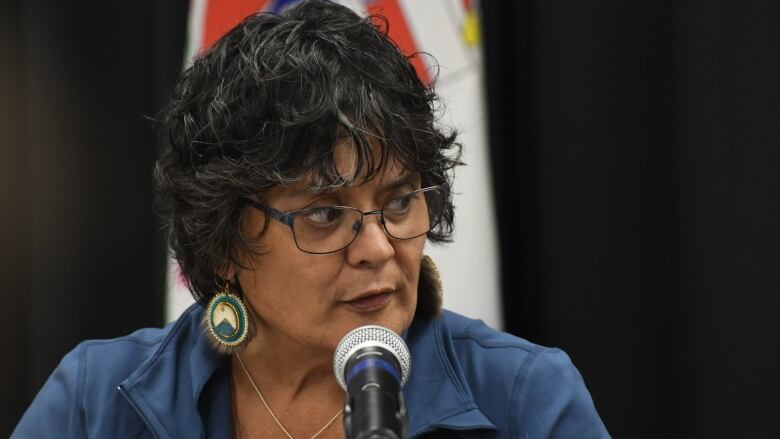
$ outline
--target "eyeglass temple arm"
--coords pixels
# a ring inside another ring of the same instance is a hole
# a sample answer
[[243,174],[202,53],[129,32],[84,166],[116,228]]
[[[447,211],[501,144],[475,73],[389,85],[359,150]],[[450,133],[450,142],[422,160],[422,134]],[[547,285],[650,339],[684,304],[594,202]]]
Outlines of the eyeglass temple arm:
[[274,219],[279,221],[291,227],[294,217],[294,212],[284,212],[265,205],[257,201],[250,198],[247,198],[250,204],[262,211]]

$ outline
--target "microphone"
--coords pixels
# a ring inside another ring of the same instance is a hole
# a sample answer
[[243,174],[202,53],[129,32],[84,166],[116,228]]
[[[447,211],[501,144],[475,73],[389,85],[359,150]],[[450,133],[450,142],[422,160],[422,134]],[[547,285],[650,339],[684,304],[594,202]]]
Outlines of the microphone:
[[402,338],[392,331],[381,326],[371,325],[360,327],[349,332],[339,343],[334,354],[333,367],[337,380],[347,394],[343,420],[346,439],[407,439],[407,417],[401,389],[407,380],[410,372],[411,362],[409,351]]

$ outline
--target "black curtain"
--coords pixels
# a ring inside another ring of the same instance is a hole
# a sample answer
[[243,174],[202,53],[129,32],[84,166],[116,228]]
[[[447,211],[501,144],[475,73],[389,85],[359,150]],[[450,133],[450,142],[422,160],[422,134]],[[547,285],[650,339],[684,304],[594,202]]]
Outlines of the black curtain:
[[622,0],[590,2],[566,1],[482,2],[490,139],[501,247],[506,327],[512,332],[541,343],[564,347],[581,371],[605,423],[614,437],[780,437],[777,396],[780,392],[780,345],[776,339],[780,328],[780,172],[780,2],[697,1],[629,2]]
[[2,198],[0,261],[2,276],[0,391],[3,406],[0,412],[0,436],[7,437],[29,403],[63,355],[83,339],[121,336],[143,326],[159,326],[163,321],[165,249],[152,208],[152,167],[157,148],[151,122],[144,117],[157,113],[183,63],[187,0],[130,2],[23,0],[1,3],[0,10],[0,122],[2,153],[0,160],[0,191]]

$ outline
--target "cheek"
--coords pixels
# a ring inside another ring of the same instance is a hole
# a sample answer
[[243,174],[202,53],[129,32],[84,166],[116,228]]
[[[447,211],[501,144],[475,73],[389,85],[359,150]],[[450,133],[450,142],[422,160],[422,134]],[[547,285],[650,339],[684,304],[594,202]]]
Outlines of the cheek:
[[404,276],[408,283],[410,297],[416,301],[422,255],[425,243],[424,239],[417,239],[409,241],[403,242],[403,245],[396,247],[396,259]]
[[275,288],[289,297],[307,303],[301,303],[302,307],[321,303],[333,296],[335,287],[338,281],[342,263],[329,257],[321,257],[314,262],[307,260],[305,255],[303,261],[292,261],[288,266],[278,267],[275,273],[270,274],[276,278]]
[[309,255],[298,250],[293,243],[291,247],[280,242],[259,259],[253,270],[245,273],[250,289],[246,292],[257,306],[257,311],[263,315],[263,309],[276,309],[285,313],[298,314],[314,307],[321,307],[332,294],[334,284],[338,278],[341,262],[328,255]]
[[256,241],[261,254],[249,261],[246,265],[248,271],[252,271],[254,275],[254,283],[256,287],[274,291],[280,294],[298,291],[306,285],[326,281],[338,268],[332,258],[322,255],[311,255],[298,250],[289,227],[276,221],[271,221],[265,224],[262,215],[252,215],[247,222],[252,224],[252,229],[258,230],[262,227],[262,232]]
[[404,246],[397,250],[397,253],[405,269],[412,273],[415,277],[419,275],[419,270],[425,243],[424,237],[423,237],[412,240],[403,242]]

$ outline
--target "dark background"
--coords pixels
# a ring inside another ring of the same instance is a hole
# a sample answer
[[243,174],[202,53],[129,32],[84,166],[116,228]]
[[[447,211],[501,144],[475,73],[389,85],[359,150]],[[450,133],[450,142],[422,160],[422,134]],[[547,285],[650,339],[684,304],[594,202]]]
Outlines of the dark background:
[[[673,1],[664,2],[543,0],[516,2],[485,1],[481,4],[491,151],[494,164],[507,330],[537,342],[565,348],[583,374],[599,411],[613,437],[779,437],[780,347],[775,337],[780,331],[780,175],[780,6],[779,2]],[[0,265],[4,291],[1,303],[0,436],[7,436],[61,356],[82,339],[113,337],[163,321],[164,247],[151,206],[151,171],[156,149],[152,123],[147,118],[160,108],[183,63],[187,0],[125,2],[18,0],[0,4],[0,194]]]
[[115,337],[145,326],[161,326],[164,316],[165,245],[152,209],[152,169],[156,151],[155,135],[147,116],[153,116],[161,107],[183,64],[187,1],[89,1],[21,0],[0,2],[0,190],[2,194],[0,261],[2,298],[0,312],[0,437],[8,437],[24,410],[63,355],[83,339]]

